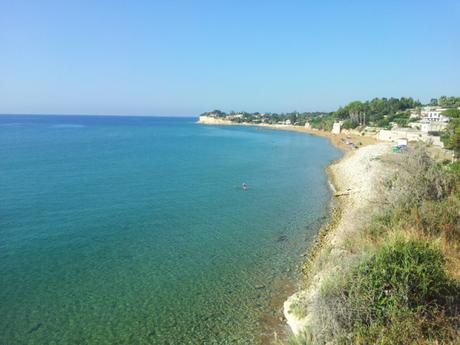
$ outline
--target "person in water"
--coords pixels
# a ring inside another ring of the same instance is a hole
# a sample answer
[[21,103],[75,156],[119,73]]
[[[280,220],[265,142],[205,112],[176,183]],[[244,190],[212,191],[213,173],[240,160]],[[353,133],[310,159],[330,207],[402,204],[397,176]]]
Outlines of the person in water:
[[244,191],[247,191],[248,187],[249,186],[245,183],[243,183],[242,186]]

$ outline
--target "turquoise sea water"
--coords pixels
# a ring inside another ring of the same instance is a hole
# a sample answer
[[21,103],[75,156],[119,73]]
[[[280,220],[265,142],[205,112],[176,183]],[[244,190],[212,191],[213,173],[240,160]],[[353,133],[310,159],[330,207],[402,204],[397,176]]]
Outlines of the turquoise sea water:
[[[199,126],[192,118],[49,116],[0,116],[0,344],[257,344],[272,334],[271,322],[281,316],[276,297],[285,298],[283,288],[296,277],[296,268],[325,211],[330,195],[324,167],[341,154],[323,138],[292,132],[271,130],[254,127]],[[249,190],[245,193],[240,186],[248,182]]]

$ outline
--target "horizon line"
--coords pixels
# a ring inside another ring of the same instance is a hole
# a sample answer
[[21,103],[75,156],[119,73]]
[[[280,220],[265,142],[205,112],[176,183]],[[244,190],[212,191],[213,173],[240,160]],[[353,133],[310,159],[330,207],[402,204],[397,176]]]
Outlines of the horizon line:
[[25,116],[23,115],[32,116],[92,116],[111,117],[109,116],[116,117],[164,117],[162,118],[171,117],[178,117],[182,118],[193,117],[199,117],[199,115],[162,115],[140,114],[89,114],[67,113],[11,113],[0,113],[0,116]]

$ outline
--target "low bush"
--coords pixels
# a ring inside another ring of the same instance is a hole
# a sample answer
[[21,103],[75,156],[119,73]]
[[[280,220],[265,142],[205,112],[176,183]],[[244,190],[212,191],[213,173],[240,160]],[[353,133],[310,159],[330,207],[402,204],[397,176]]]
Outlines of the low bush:
[[442,236],[449,241],[460,243],[460,171],[456,163],[438,164],[429,157],[423,147],[419,147],[413,150],[398,156],[396,163],[401,166],[397,173],[384,182],[383,193],[383,203],[387,205],[374,217],[367,229],[367,233],[371,241],[385,241],[385,233],[412,230],[422,236],[434,238]]
[[452,173],[449,169],[435,163],[433,159],[429,156],[424,147],[421,145],[398,156],[395,162],[399,166],[397,173],[387,180],[384,186],[385,196],[384,201],[392,207],[397,207],[404,206],[408,209],[424,200],[438,200],[443,199],[455,192],[457,186],[456,182],[459,178],[456,174]]
[[438,235],[444,235],[448,241],[460,241],[460,200],[453,196],[437,202],[426,200],[420,206],[414,209],[410,218],[407,222],[413,220],[412,224],[417,227],[417,229],[427,235],[437,236]]
[[445,273],[442,253],[423,241],[403,241],[399,240],[378,250],[373,256],[359,264],[342,277],[324,286],[320,300],[329,318],[335,320],[327,320],[320,343],[334,340],[340,343],[361,344],[408,344],[428,339],[435,341],[445,341],[454,340],[459,322],[457,317],[460,304],[460,286]]
[[351,119],[345,119],[347,120],[343,121],[342,126],[343,129],[355,129],[359,124],[355,121]]
[[383,211],[374,217],[366,230],[366,234],[371,241],[386,241],[385,235],[392,231],[403,231],[410,228],[421,236],[432,238],[442,236],[448,241],[456,242],[460,244],[460,199],[453,195],[441,200],[423,200],[418,204],[409,207],[403,205]]

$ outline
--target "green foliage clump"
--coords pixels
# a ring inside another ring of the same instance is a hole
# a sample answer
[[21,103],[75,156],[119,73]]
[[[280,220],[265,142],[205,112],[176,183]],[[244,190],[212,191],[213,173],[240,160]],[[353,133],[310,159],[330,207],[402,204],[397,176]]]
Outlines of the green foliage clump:
[[441,200],[456,192],[459,176],[457,176],[441,165],[437,164],[428,154],[423,145],[419,145],[414,149],[412,149],[398,156],[394,163],[397,165],[397,172],[386,181],[385,180],[384,203],[394,208],[404,207],[407,211],[418,205],[424,200]]
[[441,340],[453,340],[459,325],[458,315],[460,302],[460,286],[445,273],[444,266],[444,259],[440,251],[423,241],[406,241],[398,240],[379,249],[374,255],[360,263],[347,274],[341,284],[333,285],[323,291],[322,300],[330,304],[329,310],[336,322],[333,338],[340,342],[354,344],[409,344],[426,339]]
[[457,161],[450,164],[449,163],[448,169],[458,178],[460,178],[460,161]]
[[460,109],[456,109],[452,108],[447,110],[443,112],[443,115],[449,117],[449,121],[448,126],[445,132],[441,138],[446,148],[453,150],[457,156],[460,156]]
[[346,119],[348,120],[343,121],[342,126],[344,129],[353,129],[357,127],[358,127],[359,124],[355,121],[351,119]]
[[452,195],[440,200],[423,200],[419,203],[414,205],[409,209],[406,204],[402,204],[398,207],[392,208],[375,216],[372,221],[367,230],[367,236],[375,241],[381,239],[390,231],[394,229],[411,229],[424,236],[433,237],[444,236],[447,241],[452,241],[452,243],[460,243],[460,199],[454,195]]
[[[398,123],[403,126],[407,125],[409,115],[406,111],[412,108],[420,107],[421,103],[410,97],[392,98],[375,98],[370,101],[360,102],[362,101],[355,101],[350,103],[345,106],[338,109],[335,114],[338,119],[350,119],[356,122],[363,124],[371,123],[376,124],[380,127],[387,127],[394,117]],[[386,121],[380,122],[386,118]]]
[[451,163],[450,161],[438,164],[429,157],[422,146],[402,154],[398,155],[396,163],[399,167],[396,173],[384,183],[385,187],[382,195],[384,204],[389,206],[373,217],[372,221],[367,228],[367,235],[372,241],[377,242],[385,238],[386,234],[396,231],[403,231],[409,229],[422,236],[429,238],[443,237],[453,245],[460,242],[460,162]]
[[387,129],[391,129],[390,120],[387,118],[382,118],[376,122],[377,127],[379,127]]
[[460,200],[453,196],[440,201],[433,201],[427,200],[422,203],[419,207],[414,209],[408,220],[413,222],[413,226],[418,230],[422,232],[426,235],[436,236],[441,234],[445,236],[447,240],[460,242]]
[[456,97],[450,96],[452,97],[445,96],[441,96],[438,101],[438,104],[443,107],[453,108],[455,107],[459,107],[460,105],[460,97]]
[[327,116],[314,117],[309,120],[309,122],[312,128],[328,131],[332,130],[333,124],[335,120],[334,116],[329,115]]
[[214,110],[209,112],[205,112],[200,115],[204,116],[209,116],[220,117],[224,117],[228,114],[220,110],[216,109]]
[[373,256],[368,260],[360,265],[352,274],[350,296],[366,295],[367,302],[370,302],[369,306],[371,318],[383,321],[389,321],[395,307],[403,307],[415,311],[427,311],[437,305],[445,305],[447,299],[453,299],[453,284],[448,278],[443,268],[444,262],[441,252],[423,241],[397,241],[393,244],[384,246]]

